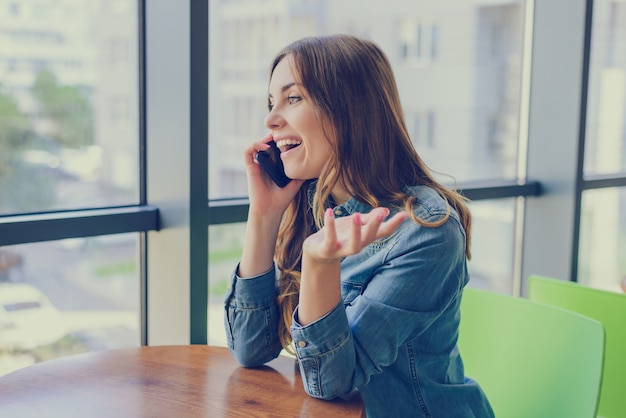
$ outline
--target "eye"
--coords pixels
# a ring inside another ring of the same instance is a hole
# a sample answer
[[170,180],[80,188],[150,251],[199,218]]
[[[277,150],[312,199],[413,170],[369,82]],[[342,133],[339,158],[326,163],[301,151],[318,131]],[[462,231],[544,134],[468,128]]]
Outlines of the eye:
[[271,112],[274,106],[274,104],[273,103],[268,101],[268,105],[267,105],[269,113],[270,112]]
[[293,104],[298,102],[303,99],[299,96],[288,96],[287,99],[289,104]]

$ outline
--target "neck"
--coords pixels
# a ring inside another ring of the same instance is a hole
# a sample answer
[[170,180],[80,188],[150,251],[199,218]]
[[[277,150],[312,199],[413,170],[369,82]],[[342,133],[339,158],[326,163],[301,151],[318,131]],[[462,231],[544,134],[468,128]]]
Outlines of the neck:
[[336,204],[339,205],[343,204],[352,198],[352,196],[348,193],[341,187],[337,186],[332,190],[331,195]]

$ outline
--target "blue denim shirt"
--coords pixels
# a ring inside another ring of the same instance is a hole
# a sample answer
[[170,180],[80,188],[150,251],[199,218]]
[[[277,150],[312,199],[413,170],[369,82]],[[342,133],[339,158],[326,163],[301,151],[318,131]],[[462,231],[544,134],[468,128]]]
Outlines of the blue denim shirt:
[[[358,254],[344,258],[341,263],[342,302],[326,315],[313,323],[302,327],[298,322],[297,307],[291,331],[305,388],[312,397],[331,399],[357,389],[362,396],[368,417],[476,417],[485,418],[494,416],[488,400],[477,383],[466,377],[457,344],[461,295],[469,279],[465,254],[465,234],[456,212],[451,208],[450,218],[439,227],[423,227],[408,219],[392,235],[371,244]],[[276,275],[272,270],[255,278],[241,279],[234,274],[226,300],[225,324],[228,344],[233,354],[242,365],[252,367],[260,365],[276,357],[281,350],[277,334],[278,317]],[[443,199],[432,189],[420,186],[409,189],[417,198],[413,211],[419,218],[428,222],[436,222],[445,216],[447,207]],[[335,208],[335,217],[368,212],[373,209],[353,199]]]

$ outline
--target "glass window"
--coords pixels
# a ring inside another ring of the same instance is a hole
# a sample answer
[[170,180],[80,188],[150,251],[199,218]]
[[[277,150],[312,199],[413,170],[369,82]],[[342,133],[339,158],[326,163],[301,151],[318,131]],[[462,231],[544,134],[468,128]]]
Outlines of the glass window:
[[626,188],[605,188],[585,191],[582,196],[579,252],[578,265],[578,282],[594,287],[618,292],[622,291],[620,284],[622,280],[626,279]]
[[234,223],[236,224],[213,225],[209,227],[209,246],[208,269],[209,284],[208,311],[208,344],[213,345],[226,346],[226,336],[224,328],[224,298],[230,283],[231,276],[241,256],[246,223]]
[[[584,164],[584,175],[588,178],[594,175],[624,175],[626,171],[626,2],[613,0],[596,0],[594,4],[592,29]],[[578,281],[589,286],[620,292],[626,290],[620,287],[621,281],[626,281],[626,189],[622,188],[584,190],[582,197],[578,267]]]
[[585,174],[612,174],[626,172],[626,2],[611,0],[596,0],[594,3],[589,81],[584,170]]
[[31,364],[65,355],[98,350],[139,346],[141,337],[140,322],[140,300],[138,256],[139,252],[138,234],[121,234],[81,239],[73,239],[0,247],[0,376]]
[[138,171],[138,85],[137,6],[135,0],[117,0],[113,3],[84,0],[63,0],[52,3],[44,0],[12,1],[10,7],[0,7],[0,139],[0,215],[8,214],[131,204],[137,203],[139,178]]
[[[210,199],[240,197],[245,186],[231,185],[232,179],[245,180],[241,151],[251,142],[262,137],[266,131],[264,125],[269,65],[275,53],[286,44],[302,36],[335,33],[348,33],[373,39],[385,50],[393,65],[409,125],[419,152],[429,166],[438,172],[453,175],[458,181],[516,177],[524,9],[524,1],[490,2],[396,0],[392,2],[367,2],[367,7],[359,0],[317,3],[294,1],[275,2],[269,8],[264,0],[244,2],[210,2],[210,84],[209,195]],[[226,176],[229,187],[223,187]]]
[[436,58],[437,52],[437,24],[426,18],[421,20],[409,19],[402,19],[400,25],[401,29],[399,33],[401,57],[405,64],[422,65],[427,65]]
[[515,235],[516,205],[516,198],[470,202],[470,209],[472,213],[472,240],[471,244],[472,258],[468,264],[470,272],[470,287],[490,290],[506,294],[513,294],[515,290],[514,272],[516,245]]

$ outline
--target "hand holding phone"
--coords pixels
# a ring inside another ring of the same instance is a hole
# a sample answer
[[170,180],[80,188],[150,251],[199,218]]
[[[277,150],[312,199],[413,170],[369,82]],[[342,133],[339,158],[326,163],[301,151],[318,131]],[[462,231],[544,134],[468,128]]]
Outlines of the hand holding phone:
[[273,140],[267,144],[271,147],[264,151],[259,151],[256,155],[256,159],[274,182],[281,188],[286,186],[291,180],[285,173],[283,164],[280,155],[280,151]]

